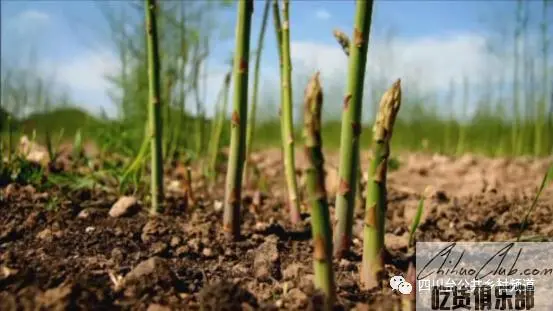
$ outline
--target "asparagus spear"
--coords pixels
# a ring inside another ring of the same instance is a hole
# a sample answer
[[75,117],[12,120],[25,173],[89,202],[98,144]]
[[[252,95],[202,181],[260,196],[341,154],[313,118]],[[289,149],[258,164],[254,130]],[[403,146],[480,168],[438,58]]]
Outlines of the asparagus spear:
[[332,261],[332,237],[329,210],[325,185],[324,168],[324,156],[322,151],[321,118],[323,95],[319,79],[319,71],[310,80],[305,91],[304,108],[304,126],[305,152],[308,162],[308,166],[305,171],[307,178],[307,189],[309,197],[308,201],[311,208],[311,217],[314,248],[314,252],[313,256],[314,262],[315,286],[321,289],[326,296],[326,306],[330,308],[333,304],[335,296],[335,285]]
[[380,102],[379,109],[373,128],[373,147],[372,160],[368,171],[369,178],[367,186],[366,211],[363,238],[363,252],[361,276],[361,282],[365,287],[370,288],[377,286],[379,281],[379,275],[383,268],[384,241],[385,215],[387,207],[387,193],[386,186],[387,164],[390,153],[390,143],[392,135],[394,123],[401,104],[401,91],[400,80],[398,79],[389,90],[385,92]]
[[149,96],[150,100],[149,111],[149,126],[151,143],[151,188],[152,204],[150,214],[158,214],[160,207],[160,203],[163,199],[163,177],[162,142],[161,98],[160,97],[160,72],[157,25],[156,17],[157,13],[157,0],[145,0],[145,17],[147,33],[148,65],[149,87]]
[[337,224],[334,238],[335,256],[340,259],[349,249],[351,241],[353,222],[354,201],[357,188],[359,153],[359,139],[361,132],[361,121],[363,90],[369,36],[373,4],[373,0],[357,0],[353,39],[350,47],[348,88],[344,101],[344,112],[342,116],[341,139],[339,174],[340,181],[336,201]]
[[[338,29],[333,30],[333,34],[337,41],[340,45],[344,51],[345,55],[349,57],[350,45],[350,41],[349,37],[345,33]],[[362,178],[361,165],[359,165],[358,172],[357,183],[358,191],[356,191],[355,200],[355,205],[356,209],[360,210],[364,210],[364,204],[362,194]],[[359,156],[360,160],[360,148],[358,148]]]
[[231,127],[230,150],[227,172],[225,195],[224,221],[223,225],[226,232],[231,234],[236,240],[240,235],[240,209],[243,168],[245,153],[247,114],[247,105],[249,60],[251,21],[253,10],[253,0],[239,0],[238,5],[236,35],[236,44],[233,73],[234,73],[234,96],[233,111],[231,119]]
[[294,138],[292,103],[292,94],[291,73],[292,69],[290,53],[290,32],[289,9],[289,0],[283,0],[282,44],[282,59],[281,86],[282,94],[281,117],[282,139],[284,151],[284,160],[285,170],[289,199],[289,203],[291,222],[296,224],[300,219],[300,206],[298,198],[298,193],[295,169]]

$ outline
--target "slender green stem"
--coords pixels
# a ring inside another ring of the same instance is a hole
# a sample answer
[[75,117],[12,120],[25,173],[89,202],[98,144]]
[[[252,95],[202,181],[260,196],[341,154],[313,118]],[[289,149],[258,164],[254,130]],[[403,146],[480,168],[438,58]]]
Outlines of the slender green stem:
[[284,161],[289,200],[290,218],[292,223],[294,224],[300,221],[300,206],[298,198],[298,193],[295,169],[295,157],[293,119],[292,96],[292,91],[291,74],[292,68],[290,52],[290,31],[289,8],[289,0],[283,0],[283,7],[282,40],[282,61],[283,65],[282,72],[281,88],[282,92],[281,104],[281,117],[282,139],[284,151]]
[[326,297],[326,309],[331,311],[335,297],[335,284],[332,260],[332,234],[328,204],[325,184],[324,169],[324,157],[322,149],[322,139],[321,130],[322,126],[321,115],[323,99],[323,95],[319,79],[318,71],[310,80],[305,92],[304,107],[304,126],[305,152],[308,163],[306,170],[307,181],[308,201],[311,208],[311,217],[314,253],[313,257],[314,263],[315,286],[323,291]]
[[236,34],[236,42],[233,73],[234,73],[234,97],[233,110],[231,118],[231,124],[230,151],[228,163],[225,194],[224,223],[223,225],[225,232],[230,233],[236,240],[240,235],[240,211],[243,165],[245,156],[246,130],[248,101],[247,103],[248,87],[249,55],[250,45],[251,20],[254,4],[253,0],[239,0],[238,4]]
[[379,284],[379,275],[383,270],[385,216],[387,207],[387,191],[386,186],[387,164],[390,153],[390,143],[392,135],[394,123],[401,104],[401,91],[400,80],[397,80],[393,85],[383,96],[380,102],[379,109],[373,128],[373,146],[372,160],[370,165],[368,174],[369,178],[367,185],[366,212],[364,221],[363,242],[363,252],[361,276],[361,281],[364,286],[368,288],[373,288]]
[[[275,32],[275,36],[277,40],[277,48],[279,63],[279,71],[281,80],[283,75],[283,69],[282,46],[282,30],[281,25],[280,10],[278,0],[272,0],[273,12],[273,16]],[[281,158],[284,158],[284,144],[281,143],[280,146]],[[280,103],[278,110],[279,118],[282,119],[282,114],[281,105]],[[281,137],[285,137],[283,133],[284,129],[282,125],[280,126],[281,133]],[[281,92],[281,102],[282,100],[282,90]],[[282,124],[282,120],[281,123]]]
[[[8,149],[7,159],[8,165],[11,165],[12,156],[13,148],[13,123],[11,115],[8,115],[7,118],[8,141],[8,145],[7,149]],[[3,155],[0,154],[1,159],[0,160],[1,161],[3,161]]]
[[277,50],[278,52],[280,69],[282,70],[282,37],[281,20],[280,16],[278,0],[272,0],[273,12],[273,16],[275,31],[275,36],[277,40]]
[[[333,30],[333,34],[337,41],[340,45],[345,55],[349,57],[350,45],[350,39],[345,33],[338,29]],[[362,174],[361,165],[359,165],[358,172],[357,183],[358,191],[356,191],[355,202],[355,209],[364,210],[364,203],[362,193]],[[361,155],[360,148],[358,148],[359,156],[359,160]]]
[[357,0],[353,39],[350,45],[348,88],[344,100],[344,112],[342,116],[339,174],[340,181],[336,200],[337,222],[334,239],[335,251],[335,256],[340,259],[349,249],[351,241],[353,222],[353,216],[359,164],[359,140],[361,132],[361,118],[364,80],[373,4],[373,0]]
[[547,185],[553,181],[553,164],[551,164],[549,168],[545,174],[539,187],[532,203],[525,216],[523,221],[520,226],[519,232],[517,236],[517,241],[520,241],[522,234],[527,227],[528,225],[528,220],[532,211],[534,210],[537,205],[537,203],[541,194],[543,190]]
[[150,213],[157,214],[160,209],[160,204],[163,199],[163,171],[162,148],[162,130],[160,88],[160,71],[158,41],[157,24],[156,20],[157,8],[157,0],[145,0],[145,7],[147,38],[148,60],[149,94],[149,127],[151,143],[151,189],[152,203]]
[[163,114],[164,126],[165,126],[164,133],[169,133],[162,137],[163,141],[162,155],[164,159],[172,160],[172,156],[170,153],[172,141],[173,132],[171,130],[172,121],[171,116],[172,91],[174,83],[174,73],[169,69],[165,77],[165,82],[166,82],[163,96],[162,97],[164,104]]
[[255,62],[254,73],[254,77],[253,88],[251,98],[251,105],[248,119],[249,123],[247,129],[246,156],[245,166],[244,171],[244,179],[248,179],[248,163],[252,147],[255,130],[256,112],[257,108],[258,96],[258,90],[260,75],[260,69],[261,57],[263,49],[264,37],[271,2],[267,0],[264,7],[262,23],[261,28],[259,35],[258,41],[258,45]]
[[222,90],[223,96],[222,105],[218,113],[216,122],[214,128],[214,132],[212,136],[212,144],[210,148],[210,171],[212,181],[216,181],[217,173],[216,168],[219,151],[220,140],[223,130],[224,122],[228,104],[228,98],[230,89],[231,75],[230,71],[225,77],[224,85]]

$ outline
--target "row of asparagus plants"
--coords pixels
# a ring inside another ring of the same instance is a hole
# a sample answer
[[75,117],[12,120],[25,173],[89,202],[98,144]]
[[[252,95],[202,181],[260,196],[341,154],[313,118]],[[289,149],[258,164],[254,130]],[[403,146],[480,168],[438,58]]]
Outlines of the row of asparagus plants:
[[[359,139],[364,77],[373,1],[358,0],[357,4],[352,43],[343,32],[335,31],[335,36],[349,58],[348,88],[344,100],[342,128],[340,168],[340,186],[336,202],[337,212],[336,230],[333,243],[331,220],[325,183],[323,143],[321,134],[323,94],[318,71],[310,80],[305,91],[304,102],[304,143],[308,166],[305,171],[307,178],[307,202],[311,212],[315,285],[325,293],[327,310],[333,305],[335,300],[335,282],[332,263],[333,245],[337,247],[334,256],[340,259],[350,248],[355,200],[360,201]],[[386,210],[386,174],[394,123],[401,104],[401,87],[399,79],[383,94],[373,129],[373,149],[366,194],[361,281],[366,288],[379,286],[379,275],[383,269],[385,216]],[[248,81],[251,21],[253,10],[253,0],[239,0],[237,13],[236,42],[233,67],[234,85],[230,148],[226,179],[223,228],[233,239],[240,237],[240,201],[247,145],[251,147],[254,122],[250,121],[250,137],[247,141],[248,100]],[[295,223],[299,221],[299,201],[295,177],[293,128],[292,121],[289,1],[283,0],[283,23],[281,25],[277,0],[273,4],[281,68],[281,85],[282,89],[281,114],[282,141],[284,151],[291,221]],[[150,101],[149,108],[149,121],[152,168],[152,214],[158,213],[163,195],[163,172],[162,168],[159,69],[156,20],[156,0],[145,0]],[[218,146],[230,83],[229,73],[222,88],[223,105],[214,128],[215,140],[210,147],[211,158],[210,169],[214,173]],[[259,71],[259,58],[269,7],[268,1],[265,7],[256,63],[256,77],[250,117],[255,118],[256,87]]]
[[[321,116],[323,97],[318,72],[311,78],[305,92],[304,107],[304,128],[305,150],[308,161],[306,172],[307,180],[308,206],[310,206],[314,249],[313,254],[315,277],[315,285],[325,293],[327,307],[332,306],[335,298],[335,283],[332,265],[333,243],[336,247],[335,257],[341,257],[348,251],[351,240],[353,213],[359,180],[359,142],[364,78],[373,2],[358,0],[356,6],[353,40],[351,44],[345,35],[337,36],[349,57],[348,89],[344,101],[340,165],[340,188],[337,199],[337,221],[334,244],[332,240],[332,230],[324,179],[325,174],[321,130]],[[378,286],[379,274],[383,269],[384,237],[384,225],[386,206],[386,175],[393,125],[401,103],[401,89],[399,80],[383,95],[373,131],[373,157],[369,171],[369,184],[367,190],[363,253],[362,282],[366,287]],[[238,5],[234,67],[235,86],[234,91],[234,104],[231,121],[231,144],[227,170],[227,178],[223,229],[235,238],[240,237],[240,199],[242,183],[245,140],[245,123],[247,118],[248,56],[253,4],[252,0],[239,0]],[[291,223],[299,222],[299,202],[295,173],[292,113],[289,1],[283,0],[282,19],[281,24],[278,2],[273,0],[273,13],[278,43],[281,79],[281,130],[286,178],[288,189]],[[267,17],[267,5],[264,12],[264,21]]]

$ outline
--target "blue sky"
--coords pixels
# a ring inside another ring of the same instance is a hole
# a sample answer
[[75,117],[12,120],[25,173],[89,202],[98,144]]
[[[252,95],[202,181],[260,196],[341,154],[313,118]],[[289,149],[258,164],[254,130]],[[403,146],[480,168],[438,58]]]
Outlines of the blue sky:
[[[414,1],[383,0],[375,2],[369,51],[368,82],[375,86],[375,94],[399,77],[416,92],[444,94],[451,82],[460,83],[464,76],[470,76],[476,90],[488,80],[508,72],[512,66],[506,57],[490,53],[488,46],[491,41],[502,50],[511,53],[510,43],[499,35],[503,31],[512,32],[516,5],[514,0],[494,1]],[[10,65],[25,63],[25,56],[32,46],[39,46],[38,55],[40,68],[54,78],[59,88],[65,88],[81,106],[96,112],[102,107],[112,114],[115,110],[105,93],[107,85],[102,75],[117,67],[116,53],[106,28],[106,22],[95,1],[42,1],[3,0],[1,13],[2,61]],[[351,34],[355,5],[354,1],[345,0],[327,1],[291,1],[291,36],[294,71],[295,100],[299,101],[308,76],[320,69],[328,100],[339,102],[343,92],[347,61],[334,41],[331,32],[336,26]],[[233,39],[235,14],[233,7],[216,16],[224,27],[223,39],[217,39],[211,44],[216,47],[209,59],[210,81],[219,86],[226,69],[224,62],[234,45]],[[274,32],[271,19],[268,26],[262,66],[262,96],[273,94],[278,77]],[[256,0],[252,36],[252,50],[256,45],[264,3]],[[534,26],[541,21],[542,1],[530,1],[531,22]],[[127,5],[126,1],[112,1],[103,4],[115,8]],[[208,102],[213,102],[218,90],[207,90]],[[546,13],[553,21],[553,5]],[[535,26],[532,38],[538,38],[538,33]],[[214,110],[208,106],[208,113]]]

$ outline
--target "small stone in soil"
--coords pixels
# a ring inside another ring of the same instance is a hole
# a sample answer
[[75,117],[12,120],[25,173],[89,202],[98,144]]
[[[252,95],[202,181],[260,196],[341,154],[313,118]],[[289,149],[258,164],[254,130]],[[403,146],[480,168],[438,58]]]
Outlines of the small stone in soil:
[[58,231],[52,231],[51,229],[47,228],[37,234],[36,238],[43,240],[51,240],[54,238],[58,238],[62,236],[62,232]]
[[142,279],[148,276],[153,274],[162,275],[172,278],[172,273],[168,265],[167,261],[159,257],[152,257],[140,263],[123,278],[123,283],[128,283]]
[[112,217],[116,217],[129,216],[137,211],[138,203],[137,199],[135,197],[129,196],[124,196],[120,198],[119,198],[117,202],[113,205],[108,214]]
[[173,236],[170,241],[170,245],[171,247],[175,247],[181,244],[182,240],[181,238],[177,236]]
[[203,256],[209,258],[214,256],[213,251],[209,248],[205,248],[202,250],[202,254]]
[[222,201],[220,201],[216,200],[215,202],[214,200],[214,210],[217,211],[221,211],[223,209],[223,205]]

